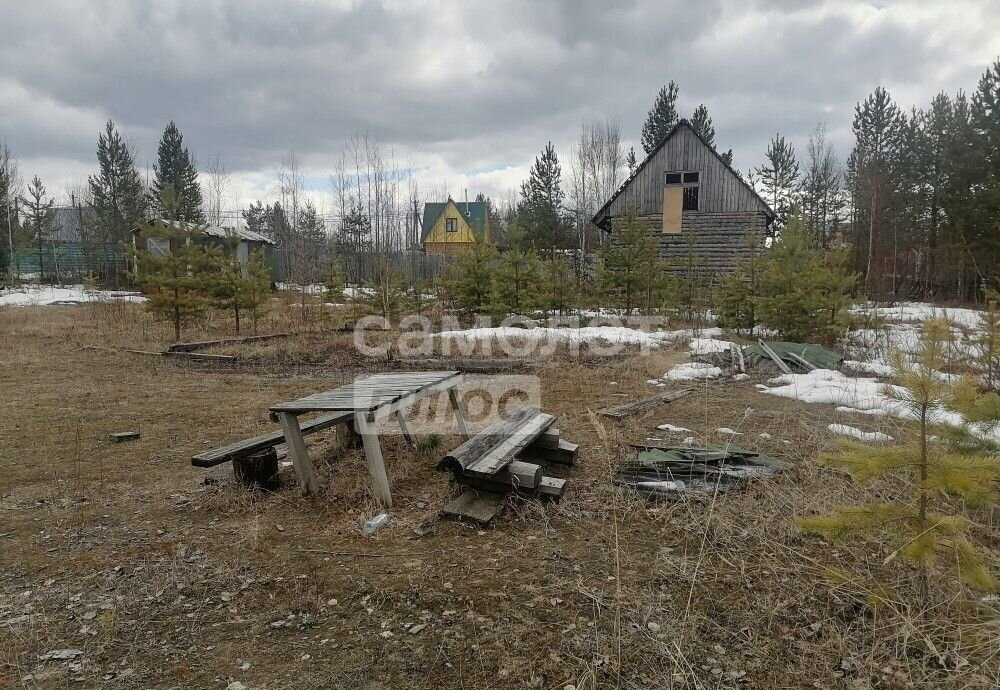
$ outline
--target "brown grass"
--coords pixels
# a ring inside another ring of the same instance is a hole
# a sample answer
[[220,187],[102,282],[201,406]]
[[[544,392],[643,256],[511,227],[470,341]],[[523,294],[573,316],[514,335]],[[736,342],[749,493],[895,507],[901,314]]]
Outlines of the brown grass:
[[[360,525],[377,510],[359,451],[336,451],[325,436],[310,439],[323,491],[304,499],[291,483],[270,496],[247,493],[226,482],[204,485],[204,476],[225,474],[190,467],[192,453],[270,428],[264,412],[270,403],[337,385],[362,371],[383,367],[354,354],[349,335],[331,332],[318,320],[303,327],[295,310],[273,310],[263,332],[297,329],[295,338],[226,350],[243,356],[239,366],[215,367],[81,348],[82,344],[155,349],[169,341],[170,330],[129,305],[0,309],[0,390],[5,410],[0,443],[0,685],[59,688],[78,678],[85,687],[223,687],[237,679],[254,688],[559,688],[571,683],[580,688],[952,688],[995,687],[1000,676],[998,626],[939,591],[940,609],[921,620],[893,600],[873,608],[865,601],[871,577],[909,591],[911,573],[900,565],[884,566],[878,548],[834,547],[796,530],[791,517],[877,497],[898,497],[905,488],[889,482],[860,488],[814,462],[817,452],[834,444],[824,426],[834,420],[904,436],[911,430],[892,419],[850,419],[826,406],[810,406],[758,393],[750,383],[702,383],[687,397],[621,423],[597,417],[593,411],[652,393],[645,381],[685,357],[673,351],[608,359],[555,357],[538,366],[545,409],[558,415],[563,436],[581,445],[581,463],[569,472],[570,491],[560,505],[518,500],[486,529],[435,518],[451,487],[432,466],[443,450],[417,455],[391,437],[384,446],[395,500],[391,522],[370,539],[360,533]],[[606,488],[626,443],[652,436],[679,441],[684,435],[654,431],[663,422],[689,427],[698,441],[736,443],[790,460],[795,468],[781,477],[723,496],[656,504]],[[38,655],[63,647],[84,650],[78,667],[39,661]],[[192,338],[225,334],[230,325],[222,320],[191,330]],[[109,432],[141,429],[141,441],[115,445]],[[831,585],[831,568],[846,570],[853,584]],[[732,440],[714,431],[726,425],[744,434]],[[434,524],[434,532],[418,539],[412,529]],[[969,623],[960,630],[955,622],[963,609]],[[982,538],[998,542],[993,527]]]

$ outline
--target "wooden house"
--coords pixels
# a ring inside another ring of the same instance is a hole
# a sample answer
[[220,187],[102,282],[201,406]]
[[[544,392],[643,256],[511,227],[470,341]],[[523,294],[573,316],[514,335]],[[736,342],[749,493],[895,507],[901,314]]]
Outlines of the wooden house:
[[672,272],[685,273],[690,267],[699,275],[710,276],[731,272],[740,258],[749,255],[751,248],[747,238],[755,237],[759,247],[776,214],[741,176],[709,145],[700,137],[686,120],[681,120],[635,170],[593,218],[594,224],[610,235],[609,242],[617,242],[614,226],[633,207],[640,222],[656,237],[661,255],[670,262]]
[[474,242],[477,235],[482,237],[488,242],[492,241],[489,226],[487,202],[457,202],[450,198],[445,202],[437,202],[425,203],[422,221],[421,244],[428,255],[453,255],[466,249]]

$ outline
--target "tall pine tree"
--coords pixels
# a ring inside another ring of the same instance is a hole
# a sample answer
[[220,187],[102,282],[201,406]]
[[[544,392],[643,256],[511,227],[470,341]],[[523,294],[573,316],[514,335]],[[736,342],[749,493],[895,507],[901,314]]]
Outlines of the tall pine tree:
[[679,120],[677,101],[679,86],[672,80],[665,86],[661,87],[643,125],[641,133],[641,144],[648,155],[667,135]]
[[[152,186],[151,193],[156,210],[161,217],[168,218],[168,213],[175,213],[177,217],[169,219],[201,224],[205,222],[202,206],[202,194],[194,161],[188,150],[183,144],[183,137],[174,122],[170,121],[166,127],[160,141],[158,149],[158,161],[154,168],[155,176]],[[160,202],[168,186],[173,189],[177,199],[176,209],[167,209]]]
[[40,178],[36,174],[29,185],[27,196],[20,198],[26,209],[26,216],[25,229],[31,236],[38,254],[39,281],[42,282],[46,279],[44,243],[48,240],[54,224],[54,199],[47,198],[47,192]]
[[772,231],[780,230],[787,222],[794,200],[794,195],[799,174],[799,166],[793,146],[781,134],[776,134],[767,147],[764,164],[755,170],[759,182],[762,188],[764,197],[777,215],[776,222],[772,226]]
[[715,128],[711,117],[708,113],[707,107],[701,103],[695,110],[691,118],[690,123],[695,132],[711,147],[715,148]]
[[518,221],[526,234],[528,243],[537,250],[547,252],[550,258],[555,257],[555,250],[564,248],[567,241],[568,226],[563,207],[563,192],[561,188],[561,167],[553,144],[548,142],[540,157],[536,158],[528,179],[521,186],[521,201],[519,206]]
[[97,174],[87,177],[94,209],[93,220],[87,228],[89,239],[98,244],[129,244],[131,230],[146,216],[148,205],[143,183],[134,163],[134,158],[127,143],[110,119],[98,140],[97,155],[99,169]]

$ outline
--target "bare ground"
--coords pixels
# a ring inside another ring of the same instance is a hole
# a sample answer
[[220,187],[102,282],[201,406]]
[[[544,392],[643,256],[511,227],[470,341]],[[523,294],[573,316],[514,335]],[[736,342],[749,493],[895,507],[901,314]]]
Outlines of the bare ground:
[[[792,517],[906,489],[889,483],[862,489],[814,462],[819,450],[834,446],[825,424],[848,420],[828,406],[810,406],[758,393],[751,382],[699,383],[694,394],[622,423],[597,418],[593,411],[650,394],[646,381],[686,356],[672,351],[607,359],[556,357],[538,366],[545,410],[558,415],[563,437],[581,445],[581,462],[568,473],[570,488],[561,504],[518,501],[486,529],[435,519],[450,490],[446,476],[433,469],[443,449],[418,455],[391,438],[384,446],[395,500],[391,522],[369,538],[359,528],[377,510],[359,451],[336,451],[326,437],[312,437],[323,491],[304,499],[288,473],[279,493],[251,494],[226,481],[205,485],[204,478],[226,473],[190,467],[191,454],[268,429],[265,411],[270,403],[331,387],[383,364],[360,359],[346,334],[332,333],[326,321],[291,339],[226,350],[243,356],[238,366],[205,366],[80,347],[84,345],[161,347],[169,333],[137,308],[125,305],[0,309],[0,580],[0,687],[224,687],[236,680],[251,688],[659,688],[995,688],[1000,676],[998,625],[944,590],[932,615],[918,619],[900,602],[871,606],[867,578],[876,577],[912,594],[911,574],[874,547],[835,547],[795,529]],[[685,436],[654,431],[663,422],[689,427],[700,441],[725,442],[717,427],[735,428],[739,446],[761,449],[794,463],[792,472],[724,496],[655,504],[608,489],[608,478],[626,443],[653,436],[678,441]],[[141,441],[113,445],[110,432],[140,429]],[[48,651],[80,649],[73,661],[41,660]],[[286,329],[291,309],[273,316],[262,330]],[[897,436],[909,432],[892,421],[864,420]],[[999,532],[993,527],[976,536],[996,546]],[[849,584],[833,584],[831,569],[847,571]],[[426,537],[413,534],[419,525],[435,526]],[[194,336],[221,332],[221,322]]]

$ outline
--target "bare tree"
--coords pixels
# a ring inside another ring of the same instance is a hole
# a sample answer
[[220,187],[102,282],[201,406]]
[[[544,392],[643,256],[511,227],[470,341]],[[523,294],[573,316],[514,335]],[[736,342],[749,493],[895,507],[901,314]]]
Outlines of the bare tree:
[[202,176],[203,195],[206,212],[206,218],[209,223],[216,226],[222,226],[226,208],[227,197],[232,186],[232,179],[230,171],[221,158],[221,154],[217,153],[210,157]]
[[573,202],[579,240],[579,248],[582,253],[590,252],[600,234],[590,221],[596,211],[617,189],[624,176],[625,164],[625,153],[621,140],[620,124],[610,120],[601,121],[591,120],[582,123],[580,134],[572,150],[570,158],[570,196]]

